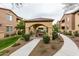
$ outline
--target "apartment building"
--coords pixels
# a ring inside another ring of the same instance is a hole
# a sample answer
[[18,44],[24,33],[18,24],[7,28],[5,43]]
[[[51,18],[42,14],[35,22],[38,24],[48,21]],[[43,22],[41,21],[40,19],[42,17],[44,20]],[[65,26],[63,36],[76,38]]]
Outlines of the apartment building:
[[75,11],[70,13],[64,14],[60,21],[59,22],[60,31],[63,32],[64,31],[68,32],[69,31],[75,32],[73,31],[79,31],[79,10],[77,10]]
[[16,33],[16,28],[15,28],[17,24],[17,21],[21,18],[17,16],[12,10],[3,8],[0,8],[0,38],[2,38],[6,35],[8,34],[12,34]]

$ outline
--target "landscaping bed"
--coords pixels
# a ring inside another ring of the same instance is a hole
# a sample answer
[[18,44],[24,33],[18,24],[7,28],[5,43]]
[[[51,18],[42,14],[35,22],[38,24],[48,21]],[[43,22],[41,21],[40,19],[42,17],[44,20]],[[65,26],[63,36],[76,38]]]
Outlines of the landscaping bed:
[[62,38],[61,37],[54,40],[50,40],[50,43],[48,44],[46,44],[41,40],[38,44],[30,54],[29,56],[50,56],[55,54],[62,46],[64,42]]
[[71,37],[71,38],[77,46],[79,49],[79,37]]
[[78,32],[74,32],[73,36],[71,33],[70,35],[66,34],[65,35],[69,37],[77,46],[79,49],[79,33]]

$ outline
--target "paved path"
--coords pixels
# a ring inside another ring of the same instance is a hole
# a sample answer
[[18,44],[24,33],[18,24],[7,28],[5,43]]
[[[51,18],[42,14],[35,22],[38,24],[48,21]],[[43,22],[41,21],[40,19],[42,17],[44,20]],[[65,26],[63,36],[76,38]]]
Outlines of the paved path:
[[79,56],[79,50],[75,43],[69,38],[67,36],[60,34],[64,40],[64,45],[62,47],[54,56]]
[[42,38],[35,38],[37,39],[33,39],[33,40],[22,47],[11,54],[10,56],[28,56],[36,46],[39,42],[41,39]]

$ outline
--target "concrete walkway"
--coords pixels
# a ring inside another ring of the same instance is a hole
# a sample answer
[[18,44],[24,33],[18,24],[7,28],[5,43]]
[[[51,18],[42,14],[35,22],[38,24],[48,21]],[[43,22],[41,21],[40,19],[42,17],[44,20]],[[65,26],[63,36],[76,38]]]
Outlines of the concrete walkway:
[[28,56],[36,46],[39,42],[41,39],[42,38],[35,38],[37,39],[33,39],[33,40],[22,47],[11,54],[10,56]]
[[67,36],[60,34],[61,36],[64,40],[64,45],[62,47],[54,56],[79,56],[79,50],[75,43],[69,38]]

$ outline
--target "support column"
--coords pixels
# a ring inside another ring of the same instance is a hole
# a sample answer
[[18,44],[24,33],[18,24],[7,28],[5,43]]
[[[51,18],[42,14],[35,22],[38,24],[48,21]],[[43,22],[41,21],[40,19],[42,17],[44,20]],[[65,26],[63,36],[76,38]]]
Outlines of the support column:
[[29,33],[29,27],[26,27],[25,29],[26,33]]
[[48,27],[48,34],[51,38],[52,36],[52,27]]

